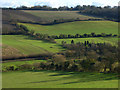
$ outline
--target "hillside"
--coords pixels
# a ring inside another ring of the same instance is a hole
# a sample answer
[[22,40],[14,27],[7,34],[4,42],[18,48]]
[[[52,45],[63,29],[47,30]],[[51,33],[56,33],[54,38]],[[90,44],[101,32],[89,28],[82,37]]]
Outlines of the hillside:
[[90,16],[82,15],[78,12],[80,11],[46,11],[32,10],[22,10],[25,12],[29,14],[31,14],[35,16],[40,17],[41,21],[45,23],[45,22],[48,23],[46,22],[51,22],[55,20],[61,20],[59,21],[64,20],[77,20],[75,19],[79,20],[83,20],[94,19],[98,19],[98,18]]
[[3,29],[2,27],[2,32],[4,33],[8,32],[7,33],[9,32],[16,31],[20,30],[13,24],[16,23],[18,21],[26,22],[39,21],[40,21],[40,18],[30,14],[24,12],[19,10],[2,10],[2,23]]
[[9,58],[10,57],[15,57],[15,56],[17,57],[25,55],[33,55],[38,54],[51,53],[55,53],[60,51],[64,49],[60,46],[54,43],[45,42],[40,40],[32,40],[34,39],[27,37],[29,36],[17,35],[3,35],[2,42],[3,46],[2,50],[3,48],[3,58],[5,57]]
[[71,35],[76,34],[82,34],[94,32],[97,34],[103,33],[114,34],[118,34],[118,24],[117,22],[107,21],[75,21],[77,22],[72,22],[60,24],[54,25],[42,25],[32,24],[20,23],[18,23],[23,25],[26,26],[29,30],[33,30],[37,33],[40,33],[52,35],[67,34],[73,34]]

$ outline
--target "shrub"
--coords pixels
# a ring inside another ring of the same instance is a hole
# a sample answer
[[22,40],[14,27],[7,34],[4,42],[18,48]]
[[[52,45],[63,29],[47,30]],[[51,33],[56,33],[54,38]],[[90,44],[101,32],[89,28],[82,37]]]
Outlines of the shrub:
[[62,55],[54,55],[52,58],[53,62],[58,64],[62,63],[66,61],[66,58]]
[[33,65],[29,64],[24,64],[19,66],[20,70],[31,70],[33,67]]

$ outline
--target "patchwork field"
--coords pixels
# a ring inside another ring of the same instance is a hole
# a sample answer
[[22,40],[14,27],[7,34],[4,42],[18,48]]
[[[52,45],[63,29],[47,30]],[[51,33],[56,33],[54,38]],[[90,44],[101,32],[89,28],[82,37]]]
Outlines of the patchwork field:
[[49,53],[47,52],[55,53],[60,51],[64,49],[63,48],[57,44],[53,43],[50,43],[39,40],[34,40],[31,38],[27,36],[19,35],[3,35],[2,37],[3,49],[2,47],[3,51],[3,56],[9,56],[13,55],[14,56],[18,54],[24,55],[28,55],[30,54],[34,55],[34,54]]
[[88,41],[92,43],[105,43],[103,42],[108,43],[109,43],[115,46],[118,45],[118,38],[106,38],[98,37],[96,38],[78,38],[64,39],[56,39],[55,41],[60,44],[61,44],[62,41],[66,41],[67,44],[70,44],[73,39],[74,41],[74,43],[82,42],[85,43],[83,42]]
[[94,32],[97,34],[100,33],[98,34],[102,33],[106,33],[111,34],[109,33],[114,34],[118,34],[118,24],[117,22],[107,21],[75,21],[77,22],[72,22],[60,24],[54,25],[42,25],[32,24],[20,23],[18,23],[23,25],[26,26],[29,30],[33,30],[37,33],[40,33],[52,35],[67,34],[73,34],[71,35],[76,34],[82,34]]
[[43,22],[48,22],[56,20],[60,20],[60,19],[64,20],[73,19],[73,20],[75,19],[86,20],[91,19],[95,19],[97,18],[90,16],[92,17],[88,16],[82,15],[78,12],[80,11],[45,11],[33,10],[35,11],[31,10],[33,11],[29,10],[24,10],[24,12],[26,12],[35,16],[40,17],[40,20]]
[[[77,72],[70,72],[54,71],[20,71],[18,72],[3,72],[2,75],[3,75],[2,80],[2,84],[3,88],[77,88],[75,87],[80,88],[118,88],[118,83],[117,74],[111,74],[95,73],[89,73],[81,72],[83,73]],[[12,80],[12,84],[11,82]]]

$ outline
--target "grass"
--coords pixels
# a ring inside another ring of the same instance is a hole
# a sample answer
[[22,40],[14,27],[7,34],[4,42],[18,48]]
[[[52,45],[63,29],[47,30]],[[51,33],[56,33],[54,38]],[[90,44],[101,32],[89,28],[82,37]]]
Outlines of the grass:
[[96,18],[94,17],[93,17],[82,15],[78,12],[80,11],[43,11],[33,10],[35,11],[31,10],[33,11],[29,10],[25,10],[24,12],[26,12],[35,16],[40,17],[40,20],[44,22],[48,22],[61,19],[63,20],[70,19],[75,19],[79,18],[81,20],[94,19]]
[[[35,54],[48,53],[48,52],[53,53],[59,52],[59,51],[63,50],[63,48],[57,44],[53,43],[46,42],[39,40],[34,40],[28,37],[29,36],[17,35],[3,35],[2,37],[2,41],[4,47],[5,45],[6,45],[16,49],[20,52],[18,53],[21,53],[25,55],[28,55],[33,54],[31,55]],[[7,55],[8,55],[10,54],[6,52],[10,51],[8,50],[12,51],[12,49],[10,49],[4,50],[5,49],[7,48],[5,46],[4,48],[3,46],[3,51],[6,51],[2,54],[4,54],[7,53]],[[15,53],[12,54],[15,55]],[[10,55],[12,55],[11,53]]]
[[72,22],[59,24],[55,25],[46,25],[48,26],[33,24],[19,23],[19,24],[25,25],[29,30],[33,30],[37,33],[40,33],[52,35],[67,34],[73,34],[71,35],[76,34],[82,34],[94,32],[97,34],[103,33],[114,34],[118,34],[118,24],[117,22],[109,21],[75,21],[77,22]]
[[118,38],[104,38],[101,37],[97,38],[78,38],[64,39],[56,39],[55,41],[60,44],[61,44],[62,41],[66,41],[67,44],[70,44],[73,39],[74,41],[74,43],[83,42],[84,43],[86,41],[97,43],[105,43],[103,42],[108,43],[109,43],[113,45],[117,46]]
[[46,60],[32,60],[28,61],[13,61],[15,62],[11,61],[13,62],[8,62],[2,63],[3,68],[5,66],[14,66],[26,64],[31,64],[41,62],[46,62]]
[[3,63],[2,64],[2,70],[3,70],[7,67],[12,66],[16,67],[20,65],[27,64],[32,64],[42,62],[46,62],[46,60],[31,60],[29,61],[11,61],[7,62],[7,61]]
[[[107,74],[99,73],[77,72],[70,72],[54,71],[20,71],[18,72],[3,72],[2,75],[2,84],[3,88],[118,88],[118,83],[117,74]],[[12,80],[12,84],[11,82]]]

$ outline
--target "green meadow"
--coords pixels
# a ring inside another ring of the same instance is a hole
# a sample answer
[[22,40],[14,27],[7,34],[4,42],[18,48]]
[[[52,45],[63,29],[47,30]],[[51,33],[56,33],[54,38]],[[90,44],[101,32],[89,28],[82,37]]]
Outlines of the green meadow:
[[[118,88],[118,81],[117,74],[106,74],[102,73],[82,72],[70,72],[54,71],[19,71],[17,72],[3,72],[2,75],[3,75],[2,80],[2,84],[3,88]],[[12,84],[11,82],[12,80]]]
[[41,25],[33,24],[19,23],[20,24],[26,26],[29,30],[33,30],[37,33],[40,33],[52,35],[67,34],[73,34],[71,35],[78,34],[83,34],[88,33],[88,34],[92,32],[95,32],[97,34],[103,33],[112,34],[118,34],[118,24],[117,22],[109,21],[78,21],[74,22],[71,22],[59,24],[53,25]]
[[53,53],[55,53],[65,49],[62,48],[62,47],[55,43],[43,42],[45,41],[39,40],[34,40],[31,38],[27,36],[21,35],[4,35],[2,36],[3,50],[3,55],[5,54],[4,51],[7,52],[12,49],[7,49],[6,51],[7,46],[9,46],[16,49],[21,53],[24,55],[28,55],[33,54],[31,55],[35,54],[48,53],[48,52]]

